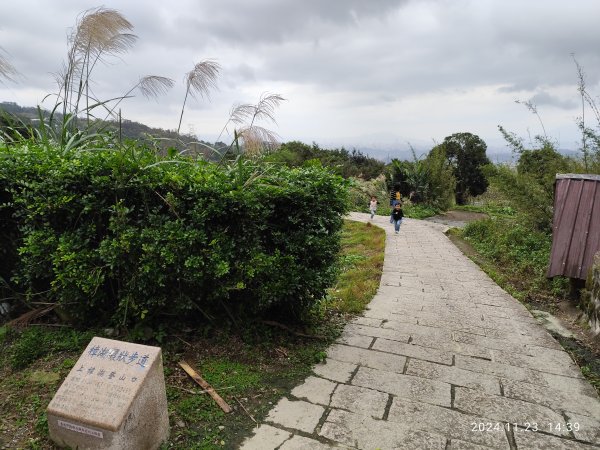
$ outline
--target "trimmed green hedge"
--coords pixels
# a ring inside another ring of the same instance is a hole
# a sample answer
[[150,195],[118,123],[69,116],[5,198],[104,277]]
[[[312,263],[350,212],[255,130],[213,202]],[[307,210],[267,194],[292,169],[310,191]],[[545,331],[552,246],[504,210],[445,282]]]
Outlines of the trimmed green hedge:
[[83,324],[140,324],[226,314],[285,314],[297,317],[324,295],[326,289],[333,281],[343,216],[347,210],[347,186],[343,179],[316,165],[294,169],[271,167],[267,170],[256,162],[240,160],[228,167],[182,159],[175,162],[158,161],[152,152],[137,148],[127,152],[93,151],[66,154],[33,146],[0,148],[0,237],[3,243],[0,276],[28,302],[39,300],[56,303],[70,320]]

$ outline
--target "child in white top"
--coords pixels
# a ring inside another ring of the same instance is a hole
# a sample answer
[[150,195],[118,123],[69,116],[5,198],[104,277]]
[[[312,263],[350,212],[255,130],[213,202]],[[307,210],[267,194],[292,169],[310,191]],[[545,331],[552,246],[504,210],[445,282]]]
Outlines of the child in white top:
[[376,214],[377,206],[378,203],[376,197],[374,196],[372,196],[370,202],[369,207],[371,214],[371,218],[372,220],[375,214]]

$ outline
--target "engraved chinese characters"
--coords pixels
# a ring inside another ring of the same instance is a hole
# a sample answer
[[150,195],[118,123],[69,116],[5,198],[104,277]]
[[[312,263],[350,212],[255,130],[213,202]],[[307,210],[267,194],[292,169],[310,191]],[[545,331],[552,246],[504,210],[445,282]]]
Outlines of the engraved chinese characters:
[[48,420],[51,438],[60,445],[83,448],[156,448],[168,437],[168,420],[162,361],[160,348],[94,337],[58,390],[48,407]]

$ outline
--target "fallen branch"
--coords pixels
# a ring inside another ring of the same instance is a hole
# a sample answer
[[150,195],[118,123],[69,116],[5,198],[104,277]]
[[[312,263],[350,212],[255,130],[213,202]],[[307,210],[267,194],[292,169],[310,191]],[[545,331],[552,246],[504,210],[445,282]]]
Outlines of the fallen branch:
[[321,340],[325,340],[326,338],[322,336],[316,335],[311,335],[300,332],[298,332],[285,325],[275,321],[267,320],[262,320],[261,322],[267,325],[274,326],[285,330],[297,336],[308,338]]
[[178,335],[172,335],[175,337],[185,344],[191,347],[193,347],[193,345],[179,337]]
[[58,306],[56,303],[49,306],[44,306],[27,312],[7,323],[6,325],[10,326],[19,327],[24,327],[28,325],[35,320],[47,314]]
[[237,398],[238,397],[233,396],[233,397],[238,403],[242,408],[247,415],[253,420],[255,424],[259,424],[258,423],[255,419],[248,411],[244,406]]
[[183,360],[178,363],[181,368],[198,384],[210,395],[224,412],[227,413],[231,412],[231,408],[209,384],[185,361]]
[[[195,391],[178,386],[174,385],[173,387],[195,395],[206,394],[210,392],[207,390]],[[236,387],[232,386],[228,386],[230,387],[225,387],[219,388],[219,391],[230,389],[234,389]]]

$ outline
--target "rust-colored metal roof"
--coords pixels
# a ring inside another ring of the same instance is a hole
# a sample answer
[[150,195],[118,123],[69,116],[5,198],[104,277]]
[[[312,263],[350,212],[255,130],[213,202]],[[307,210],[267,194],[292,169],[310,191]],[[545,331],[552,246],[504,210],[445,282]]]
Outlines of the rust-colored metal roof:
[[557,174],[556,179],[553,224],[553,241],[547,277],[561,275],[572,278],[585,279],[592,264],[594,254],[600,250],[600,175],[574,174]]

